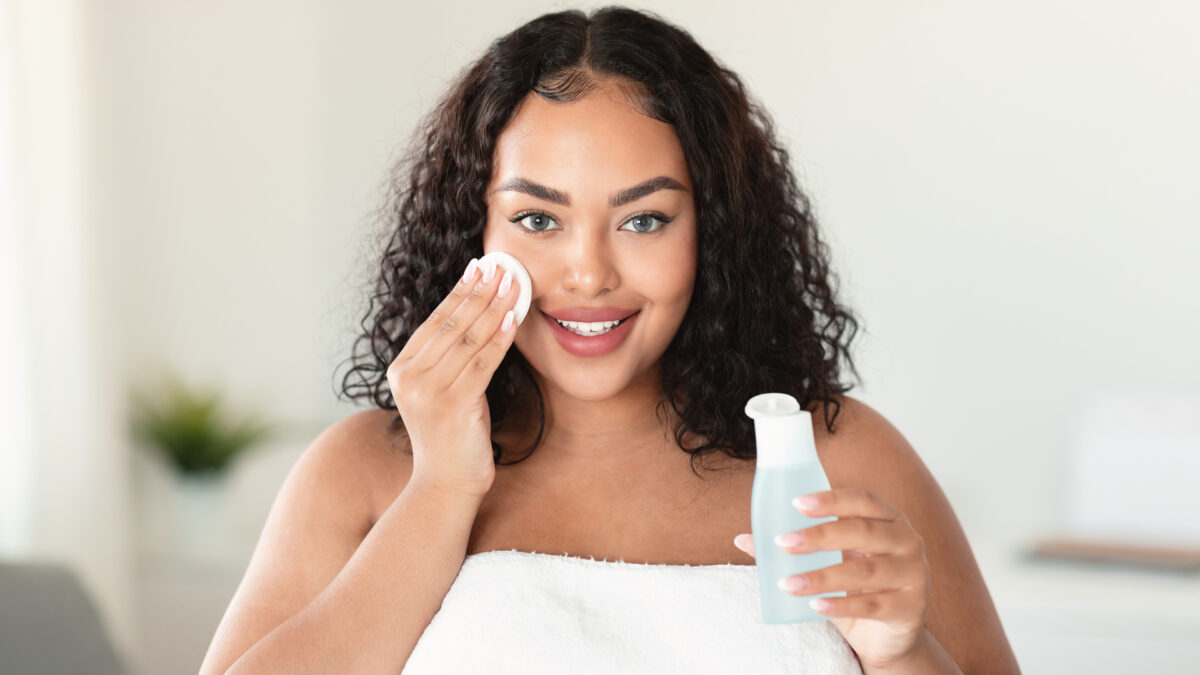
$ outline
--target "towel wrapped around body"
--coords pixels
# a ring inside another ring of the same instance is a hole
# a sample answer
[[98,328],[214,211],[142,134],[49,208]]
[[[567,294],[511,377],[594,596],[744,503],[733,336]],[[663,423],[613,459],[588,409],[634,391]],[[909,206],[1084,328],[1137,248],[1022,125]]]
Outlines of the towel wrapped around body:
[[600,561],[564,555],[498,550],[468,555],[441,606],[422,635],[402,672],[406,675],[500,673],[720,673],[862,675],[853,650],[829,620],[773,625],[762,621],[755,566],[738,565],[669,565]]

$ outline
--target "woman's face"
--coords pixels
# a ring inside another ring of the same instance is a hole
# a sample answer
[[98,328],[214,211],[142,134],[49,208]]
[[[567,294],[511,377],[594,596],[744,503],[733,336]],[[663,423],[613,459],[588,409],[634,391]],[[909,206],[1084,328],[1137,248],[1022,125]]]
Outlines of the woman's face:
[[[532,305],[515,338],[515,345],[547,382],[578,399],[596,401],[613,397],[655,366],[680,326],[690,300],[696,272],[697,238],[692,186],[681,145],[673,127],[639,113],[615,86],[601,86],[571,104],[553,104],[532,93],[528,95],[496,142],[492,178],[486,192],[488,214],[483,236],[484,254],[497,250],[509,253],[526,265],[533,282]],[[573,337],[550,318],[577,309],[613,308],[614,318],[635,315],[623,329],[618,325],[608,337]]]

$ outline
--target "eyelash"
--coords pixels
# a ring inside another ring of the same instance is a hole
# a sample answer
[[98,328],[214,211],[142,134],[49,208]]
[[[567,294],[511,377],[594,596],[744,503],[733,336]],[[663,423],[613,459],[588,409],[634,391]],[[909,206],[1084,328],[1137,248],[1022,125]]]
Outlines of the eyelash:
[[[659,233],[675,218],[670,218],[658,212],[647,211],[635,214],[625,221],[622,225],[638,218],[653,218],[661,223],[659,227],[648,231],[632,231],[637,234],[650,235]],[[534,230],[521,225],[520,221],[530,216],[538,215],[543,216],[551,220],[557,221],[552,215],[540,210],[530,210],[519,213],[509,220],[518,225],[519,229],[526,233],[536,236],[555,230]]]

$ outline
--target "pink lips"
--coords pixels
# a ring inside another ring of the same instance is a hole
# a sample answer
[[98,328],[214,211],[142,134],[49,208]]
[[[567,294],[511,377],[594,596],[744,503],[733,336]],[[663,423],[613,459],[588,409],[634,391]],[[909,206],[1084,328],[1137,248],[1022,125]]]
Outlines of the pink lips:
[[630,332],[633,324],[641,313],[638,311],[623,321],[615,328],[604,334],[592,337],[578,335],[564,328],[552,317],[543,312],[542,315],[551,328],[553,334],[563,348],[571,354],[582,357],[596,357],[605,355],[613,351],[623,342]]

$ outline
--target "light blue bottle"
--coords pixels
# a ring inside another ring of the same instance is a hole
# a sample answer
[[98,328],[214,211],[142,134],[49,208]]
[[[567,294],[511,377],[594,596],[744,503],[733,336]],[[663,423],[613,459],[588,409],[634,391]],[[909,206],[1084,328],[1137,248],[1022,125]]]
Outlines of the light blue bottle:
[[810,412],[801,409],[795,398],[783,393],[765,393],[750,398],[744,412],[754,420],[757,450],[755,476],[752,489],[751,519],[755,558],[763,619],[766,624],[784,624],[829,619],[810,608],[809,601],[816,597],[845,597],[845,591],[834,591],[811,595],[792,595],[778,586],[781,578],[841,563],[843,558],[840,550],[795,554],[786,552],[773,541],[777,535],[803,529],[821,523],[832,521],[837,517],[811,518],[802,513],[791,503],[795,497],[830,489],[830,485],[817,456]]

